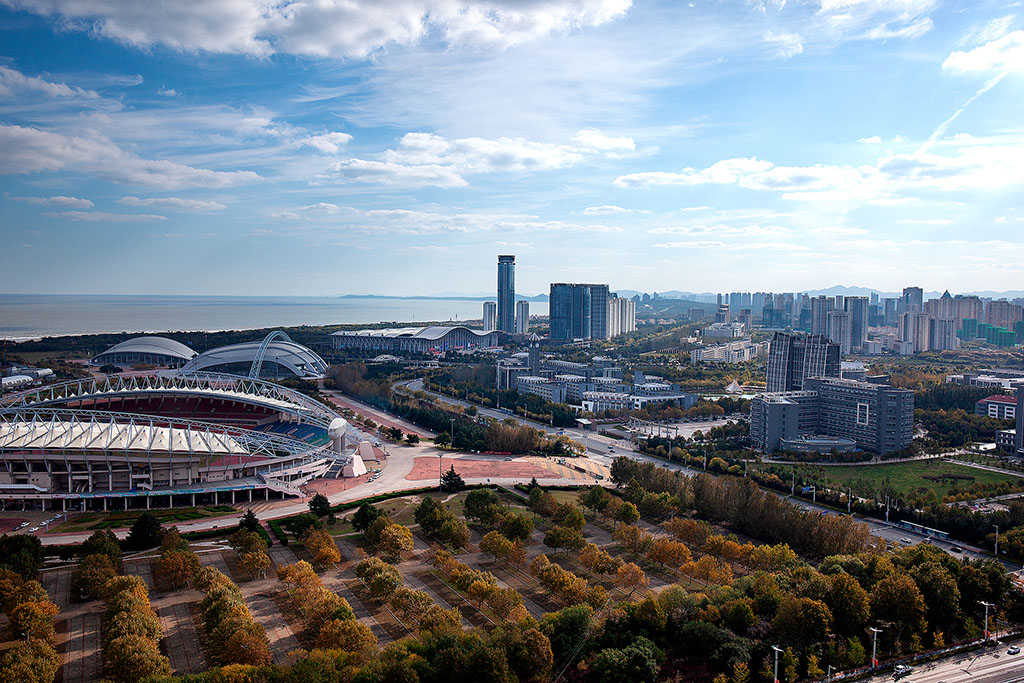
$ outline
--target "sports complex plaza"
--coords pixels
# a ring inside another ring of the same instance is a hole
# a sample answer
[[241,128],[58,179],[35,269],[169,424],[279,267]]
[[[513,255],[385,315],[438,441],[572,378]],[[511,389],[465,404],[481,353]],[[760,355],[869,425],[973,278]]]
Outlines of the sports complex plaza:
[[328,365],[314,352],[277,331],[262,341],[233,345],[198,354],[176,341],[159,337],[144,337],[124,342],[93,358],[93,364],[159,364],[172,369],[144,376],[97,376],[41,386],[0,396],[0,499],[44,509],[119,509],[241,502],[258,499],[303,495],[299,487],[317,477],[353,477],[367,472],[360,454],[370,451],[364,437],[326,404],[266,379],[269,375],[315,379],[323,377]]

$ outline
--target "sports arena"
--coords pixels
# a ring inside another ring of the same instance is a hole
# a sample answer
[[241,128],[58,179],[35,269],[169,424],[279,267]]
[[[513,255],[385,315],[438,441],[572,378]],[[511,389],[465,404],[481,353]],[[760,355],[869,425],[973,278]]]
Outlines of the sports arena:
[[5,395],[0,400],[0,500],[58,509],[102,510],[227,503],[303,494],[299,486],[316,477],[359,476],[367,471],[355,448],[363,437],[329,407],[301,393],[261,379],[226,374],[206,373],[139,377],[114,377],[74,380]]

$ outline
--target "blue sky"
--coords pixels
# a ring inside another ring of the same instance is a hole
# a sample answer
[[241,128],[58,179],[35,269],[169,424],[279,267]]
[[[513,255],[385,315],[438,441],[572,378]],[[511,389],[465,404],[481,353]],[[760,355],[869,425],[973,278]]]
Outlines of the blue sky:
[[896,290],[910,284],[954,291],[1020,289],[1024,265],[1024,8],[1020,2],[943,3],[938,0],[651,2],[620,0],[321,0],[127,3],[120,0],[0,0],[0,292],[238,294],[431,293],[493,289],[497,253],[517,254],[517,290],[530,294],[546,291],[551,280],[596,281],[636,290],[803,290],[842,284]]

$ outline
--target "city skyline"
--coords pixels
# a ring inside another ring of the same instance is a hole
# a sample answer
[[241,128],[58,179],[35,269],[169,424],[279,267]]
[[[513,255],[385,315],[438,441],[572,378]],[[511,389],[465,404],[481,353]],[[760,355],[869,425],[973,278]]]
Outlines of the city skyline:
[[495,252],[520,254],[517,290],[541,294],[552,281],[620,282],[634,288],[707,290],[709,281],[737,290],[804,291],[845,280],[899,292],[907,281],[937,291],[1013,290],[1024,272],[1024,206],[1019,205],[1024,135],[1019,119],[1024,49],[1021,12],[987,1],[967,9],[934,0],[687,5],[621,0],[536,1],[518,9],[455,0],[381,5],[379,13],[301,2],[261,13],[254,4],[134,12],[121,3],[11,0],[0,11],[6,42],[0,53],[0,228],[8,246],[0,279],[2,292],[334,295],[346,293],[410,294],[424,288],[491,290]]

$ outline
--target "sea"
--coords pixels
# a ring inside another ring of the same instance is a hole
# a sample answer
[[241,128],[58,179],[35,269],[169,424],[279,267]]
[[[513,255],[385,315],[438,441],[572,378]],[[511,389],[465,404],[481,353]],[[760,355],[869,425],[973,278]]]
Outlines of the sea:
[[[397,298],[365,296],[313,297],[233,296],[79,295],[40,295],[0,294],[0,339],[22,340],[56,336],[115,333],[154,333],[174,331],[223,331],[309,325],[395,323],[455,322],[481,319],[483,302],[478,299],[443,298]],[[530,302],[530,314],[547,315],[547,303]]]

